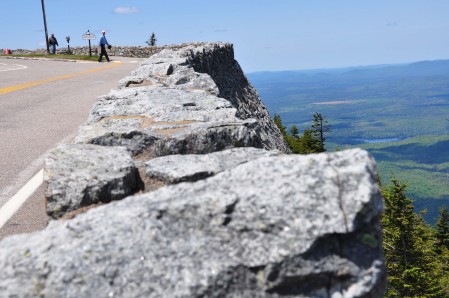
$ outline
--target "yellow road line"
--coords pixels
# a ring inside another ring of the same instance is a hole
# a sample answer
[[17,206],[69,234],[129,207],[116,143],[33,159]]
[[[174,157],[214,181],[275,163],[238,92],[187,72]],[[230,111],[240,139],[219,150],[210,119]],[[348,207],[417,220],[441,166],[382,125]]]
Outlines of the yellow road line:
[[16,85],[3,88],[0,88],[0,95],[9,93],[27,88],[33,87],[56,81],[61,80],[67,79],[92,73],[108,69],[119,66],[121,64],[119,63],[112,63],[107,66],[88,70],[76,73],[58,76],[42,80],[32,82],[24,83]]

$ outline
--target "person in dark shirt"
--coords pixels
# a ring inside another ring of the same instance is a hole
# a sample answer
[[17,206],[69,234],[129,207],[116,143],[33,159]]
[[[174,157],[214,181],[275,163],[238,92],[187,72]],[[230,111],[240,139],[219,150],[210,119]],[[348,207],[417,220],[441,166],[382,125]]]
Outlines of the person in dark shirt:
[[53,33],[52,35],[51,33],[51,37],[49,38],[49,42],[48,42],[51,47],[51,53],[54,54],[56,53],[56,46],[59,46],[56,38]]
[[106,33],[103,29],[102,34],[102,38],[101,36],[99,44],[100,48],[100,55],[98,61],[98,62],[102,62],[102,60],[103,54],[108,62],[110,61],[108,55],[106,51],[106,47],[107,45],[110,50],[111,46],[108,42],[105,35]]

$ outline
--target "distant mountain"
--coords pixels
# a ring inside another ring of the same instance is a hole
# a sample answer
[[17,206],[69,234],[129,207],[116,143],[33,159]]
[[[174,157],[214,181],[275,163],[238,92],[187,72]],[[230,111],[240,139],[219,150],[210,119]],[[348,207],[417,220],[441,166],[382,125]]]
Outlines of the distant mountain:
[[397,65],[386,65],[316,70],[248,73],[248,78],[256,88],[270,112],[280,114],[286,124],[306,125],[317,111],[327,116],[333,123],[332,142],[342,145],[353,144],[358,140],[369,139],[397,138],[402,139],[416,136],[442,134],[447,132],[449,122],[445,121],[449,116],[449,60],[439,60]]
[[340,75],[348,77],[357,76],[357,77],[361,76],[367,78],[374,78],[380,75],[388,77],[408,76],[439,75],[449,74],[449,60],[436,60],[432,61],[423,61],[406,64],[387,64],[349,67],[343,68],[318,69],[302,70],[276,71],[263,71],[248,73],[247,76],[252,80],[281,79],[283,80],[287,78],[292,79],[303,77],[336,75]]

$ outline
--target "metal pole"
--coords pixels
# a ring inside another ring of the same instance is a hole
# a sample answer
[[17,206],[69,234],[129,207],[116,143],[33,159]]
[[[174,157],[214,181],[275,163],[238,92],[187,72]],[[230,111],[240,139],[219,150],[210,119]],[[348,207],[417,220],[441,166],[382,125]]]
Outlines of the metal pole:
[[89,56],[92,57],[91,45],[91,41],[89,38]]
[[46,19],[45,9],[44,4],[44,0],[41,0],[43,16],[45,32],[45,36],[46,44],[47,53],[50,53],[48,39],[48,35]]
[[66,38],[68,50],[68,54],[70,54],[70,48],[69,44],[70,40],[70,36],[67,36]]

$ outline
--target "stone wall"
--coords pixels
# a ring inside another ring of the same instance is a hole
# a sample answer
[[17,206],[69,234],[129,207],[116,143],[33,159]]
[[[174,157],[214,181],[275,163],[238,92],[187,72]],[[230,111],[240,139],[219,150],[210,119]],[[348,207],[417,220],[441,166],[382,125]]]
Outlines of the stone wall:
[[0,297],[323,297],[383,297],[386,281],[379,217],[383,207],[376,181],[375,162],[366,151],[357,149],[333,153],[302,156],[290,155],[286,143],[257,94],[234,59],[232,44],[202,43],[164,49],[153,55],[127,77],[120,81],[118,88],[99,98],[73,144],[58,147],[46,157],[44,173],[46,185],[47,212],[51,221],[47,229],[32,234],[9,237],[0,242]]
[[[186,44],[182,44],[180,45],[154,46],[112,46],[112,48],[107,50],[108,54],[112,56],[131,57],[146,58],[165,49],[177,49],[186,46]],[[47,54],[46,49],[41,49],[32,50],[24,49],[8,49],[14,54]],[[79,55],[89,55],[89,46],[78,46],[76,47],[70,47],[70,54]],[[92,55],[99,55],[99,48],[96,43],[92,43],[91,47],[91,51]],[[57,54],[68,54],[68,48],[63,46],[57,48]],[[5,53],[5,49],[0,49],[0,53]]]

